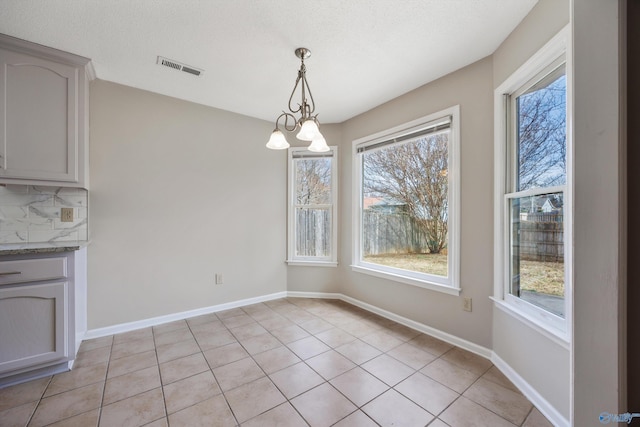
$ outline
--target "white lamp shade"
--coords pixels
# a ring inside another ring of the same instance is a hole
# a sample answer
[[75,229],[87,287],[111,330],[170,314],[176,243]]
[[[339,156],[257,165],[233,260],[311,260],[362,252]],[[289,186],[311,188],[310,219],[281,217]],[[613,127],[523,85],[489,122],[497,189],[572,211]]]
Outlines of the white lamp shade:
[[296,136],[298,139],[306,141],[312,141],[321,135],[317,125],[313,119],[309,119],[304,121],[302,125],[300,130]]
[[270,138],[266,146],[268,148],[277,150],[286,149],[290,146],[282,132],[276,129],[272,133]]
[[325,152],[330,151],[330,149],[326,142],[325,138],[320,134],[319,133],[319,137],[318,137],[312,141],[312,142],[308,148],[309,151],[316,152]]

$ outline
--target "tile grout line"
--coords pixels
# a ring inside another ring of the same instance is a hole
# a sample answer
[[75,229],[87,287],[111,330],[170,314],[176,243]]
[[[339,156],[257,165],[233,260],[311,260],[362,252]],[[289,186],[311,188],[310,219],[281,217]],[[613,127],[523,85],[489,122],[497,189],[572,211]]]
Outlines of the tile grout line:
[[97,417],[96,427],[99,427],[100,425],[102,415],[104,399],[106,391],[106,385],[108,377],[109,369],[111,362],[111,357],[116,336],[112,335],[111,343],[109,347],[109,358],[107,364],[107,368],[105,372],[105,376],[101,399],[100,402],[100,406],[98,409],[98,419]]
[[[158,374],[160,381],[160,390],[162,394],[162,398],[164,413],[164,417],[166,420],[168,426],[169,424],[169,419],[167,411],[166,398],[164,391],[164,387],[163,383],[162,372],[160,368],[160,363],[157,350],[156,339],[156,334],[152,326],[151,328],[152,337],[154,345],[154,351],[156,358]],[[157,421],[156,419],[151,422]]]
[[51,383],[53,379],[54,375],[51,375],[46,385],[43,389],[37,401],[37,403],[34,408],[29,417],[26,424],[24,424],[28,426],[32,421],[35,414],[43,399],[47,389]]

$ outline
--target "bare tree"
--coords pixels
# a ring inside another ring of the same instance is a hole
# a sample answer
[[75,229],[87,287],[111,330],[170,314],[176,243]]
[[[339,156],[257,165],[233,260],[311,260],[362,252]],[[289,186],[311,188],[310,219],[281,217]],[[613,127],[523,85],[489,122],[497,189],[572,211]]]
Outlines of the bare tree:
[[364,190],[368,195],[381,197],[400,202],[405,205],[408,214],[424,232],[427,238],[427,245],[430,253],[439,253],[447,245],[448,218],[448,133],[442,133],[403,144],[385,148],[366,154],[363,162],[364,176]]
[[297,204],[305,205],[314,204],[325,204],[330,203],[331,197],[330,191],[331,185],[331,163],[330,159],[319,158],[321,159],[303,159],[295,161],[296,167],[296,200]]
[[566,156],[566,78],[562,75],[543,87],[538,88],[519,97],[517,102],[518,132],[518,181],[517,190],[522,191],[530,188],[560,185],[565,184],[566,168],[565,162]]

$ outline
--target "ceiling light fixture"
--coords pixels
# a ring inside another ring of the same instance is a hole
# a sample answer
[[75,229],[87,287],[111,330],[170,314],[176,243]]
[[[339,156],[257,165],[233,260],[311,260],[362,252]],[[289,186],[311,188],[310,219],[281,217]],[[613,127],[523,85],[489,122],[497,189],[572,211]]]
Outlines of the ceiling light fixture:
[[[325,152],[330,150],[323,136],[319,130],[319,123],[317,119],[317,114],[313,115],[315,108],[315,103],[306,78],[306,68],[304,60],[310,57],[311,51],[305,48],[299,48],[295,50],[295,55],[301,60],[301,64],[295,84],[289,100],[288,106],[290,113],[283,111],[281,115],[276,119],[275,128],[271,135],[266,147],[272,149],[285,149],[290,146],[285,136],[279,127],[280,120],[284,117],[282,126],[287,132],[292,132],[298,129],[297,138],[304,141],[312,141],[307,150],[318,152]],[[295,110],[292,106],[292,101],[299,84],[301,89],[301,97],[302,101]],[[293,115],[297,113],[301,114],[299,119]],[[305,97],[308,92],[309,100]]]

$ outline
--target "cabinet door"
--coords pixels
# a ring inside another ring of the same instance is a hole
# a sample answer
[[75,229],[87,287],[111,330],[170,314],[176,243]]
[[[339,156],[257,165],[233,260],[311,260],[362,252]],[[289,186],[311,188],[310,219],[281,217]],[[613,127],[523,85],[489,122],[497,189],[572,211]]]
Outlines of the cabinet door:
[[54,282],[41,284],[6,287],[0,287],[0,373],[17,370],[59,360],[63,361],[69,356],[68,351],[68,282]]
[[78,68],[6,50],[0,49],[0,149],[0,177],[57,181],[78,182]]

